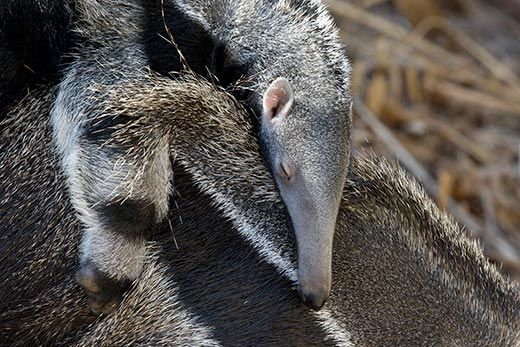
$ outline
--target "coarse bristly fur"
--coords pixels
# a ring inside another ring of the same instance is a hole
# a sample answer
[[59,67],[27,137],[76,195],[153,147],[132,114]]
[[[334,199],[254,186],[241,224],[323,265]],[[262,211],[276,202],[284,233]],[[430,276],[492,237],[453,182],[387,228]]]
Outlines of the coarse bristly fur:
[[479,246],[467,238],[453,220],[439,211],[414,179],[397,166],[381,159],[357,159],[352,162],[337,222],[333,256],[333,284],[330,299],[321,312],[312,312],[299,305],[291,293],[287,279],[294,279],[296,266],[294,236],[287,222],[283,204],[261,156],[247,115],[229,95],[204,81],[188,78],[176,82],[145,73],[124,85],[105,86],[99,89],[99,112],[124,113],[130,118],[127,126],[115,126],[113,141],[150,141],[146,133],[154,130],[174,134],[171,145],[176,148],[177,173],[176,184],[177,194],[167,222],[161,224],[147,255],[143,275],[116,311],[98,321],[81,303],[84,299],[74,282],[75,254],[80,227],[73,216],[50,140],[51,134],[46,118],[55,93],[51,90],[28,98],[4,122],[0,152],[0,193],[1,264],[0,279],[0,340],[2,344],[151,345],[273,345],[518,346],[520,342],[520,297],[517,285],[501,276],[483,255]]
[[[262,146],[257,149],[265,155],[290,217],[298,246],[298,291],[304,302],[315,309],[321,308],[328,296],[331,284],[332,239],[350,154],[349,144],[350,122],[349,65],[339,44],[336,30],[322,4],[312,1],[209,1],[197,2],[167,1],[160,4],[153,1],[77,1],[75,5],[74,45],[51,112],[54,135],[73,205],[84,228],[80,251],[78,280],[89,296],[89,304],[94,311],[108,313],[119,303],[122,291],[141,274],[146,241],[156,225],[166,219],[172,179],[170,153],[177,156],[177,148],[169,145],[170,137],[181,136],[176,133],[166,134],[154,127],[146,135],[150,140],[138,143],[113,141],[108,145],[115,126],[125,126],[129,119],[127,113],[98,108],[105,100],[101,90],[138,82],[134,78],[148,68],[163,74],[180,70],[180,60],[195,73],[214,79],[236,91],[242,103],[260,118],[258,125]],[[174,49],[156,29],[157,23],[171,29],[172,37],[180,50]],[[250,83],[236,86],[242,76]]]

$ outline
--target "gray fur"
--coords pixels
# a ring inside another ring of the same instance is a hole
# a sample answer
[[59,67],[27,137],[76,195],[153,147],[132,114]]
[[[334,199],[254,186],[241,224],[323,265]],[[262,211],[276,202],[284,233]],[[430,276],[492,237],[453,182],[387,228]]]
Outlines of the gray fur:
[[[259,95],[265,95],[269,85],[278,77],[287,79],[294,96],[294,102],[288,115],[284,117],[275,126],[265,119],[265,107],[262,122],[262,141],[267,153],[267,158],[291,218],[298,245],[298,268],[299,290],[302,300],[318,310],[329,295],[331,280],[331,249],[341,190],[344,185],[350,152],[349,146],[350,124],[349,64],[343,53],[335,26],[323,5],[317,1],[297,1],[283,0],[272,3],[261,1],[180,1],[176,3],[185,5],[187,13],[194,13],[221,41],[226,42],[233,58],[248,65],[249,73],[253,75]],[[280,160],[289,162],[295,174],[291,185],[286,185],[279,173]],[[262,98],[254,98],[250,106],[259,110]]]
[[[85,38],[83,46],[75,56],[75,62],[68,68],[59,88],[51,114],[55,140],[62,159],[62,165],[67,178],[72,203],[85,227],[85,231],[80,249],[82,265],[92,261],[99,270],[118,280],[135,279],[139,275],[144,255],[144,238],[149,230],[142,230],[140,235],[130,238],[123,233],[112,230],[113,225],[102,220],[97,205],[102,212],[104,204],[123,205],[127,200],[138,201],[144,206],[150,205],[156,222],[163,220],[168,210],[168,198],[170,193],[171,169],[167,139],[156,138],[154,133],[149,134],[155,141],[145,148],[140,148],[140,155],[131,157],[120,154],[126,148],[109,148],[102,145],[102,135],[95,134],[104,130],[98,124],[107,118],[118,116],[107,114],[94,115],[91,109],[96,89],[115,83],[124,83],[124,76],[138,74],[146,58],[135,45],[139,33],[130,18],[117,16],[119,12],[134,13],[134,17],[138,16],[140,7],[127,5],[117,11],[112,7],[77,1],[79,20],[77,32]],[[98,26],[108,28],[102,32],[97,32]],[[94,132],[90,137],[85,134],[89,131]],[[150,224],[143,220],[146,229]],[[116,42],[107,46],[110,41]],[[111,68],[115,64],[118,69]]]
[[[53,93],[35,94],[10,115],[0,148],[0,172],[2,200],[0,206],[2,260],[0,299],[0,341],[20,343],[111,344],[163,345],[196,343],[183,333],[201,327],[214,340],[231,345],[300,345],[304,344],[430,346],[517,346],[520,342],[520,297],[518,286],[498,273],[483,255],[479,246],[467,238],[452,219],[438,210],[416,181],[397,166],[380,159],[358,159],[353,161],[344,191],[334,240],[332,293],[323,310],[312,314],[297,304],[280,272],[293,280],[296,268],[294,238],[286,219],[282,202],[261,157],[247,116],[229,95],[202,81],[185,80],[178,82],[146,74],[123,87],[113,86],[99,89],[97,106],[130,115],[137,126],[121,127],[113,139],[148,141],[147,132],[154,130],[183,134],[172,138],[172,144],[177,150],[177,164],[190,172],[190,177],[177,177],[176,186],[181,195],[177,199],[179,210],[172,209],[172,223],[179,250],[174,246],[168,223],[162,225],[163,233],[147,257],[146,274],[113,314],[88,326],[95,318],[78,304],[83,299],[72,279],[78,223],[70,216],[70,209],[51,149],[48,125],[44,121]],[[208,194],[235,226],[230,225],[207,202]],[[192,322],[182,323],[183,309],[189,310]],[[26,124],[42,124],[36,130]]]
[[[294,104],[286,116],[274,126],[269,126],[265,120],[261,122],[261,137],[263,145],[259,150],[265,153],[288,210],[297,238],[299,291],[304,301],[317,310],[327,299],[331,283],[331,252],[334,227],[349,160],[350,105],[349,82],[350,67],[342,52],[334,25],[322,5],[312,1],[296,2],[282,0],[274,3],[266,1],[219,1],[172,2],[186,15],[210,33],[214,40],[225,44],[228,58],[248,67],[248,80],[254,83],[254,93],[247,106],[262,114],[262,98],[270,82],[280,76],[285,78],[294,92]],[[177,155],[176,145],[168,147],[169,138],[180,136],[175,132],[165,133],[155,128],[145,135],[151,140],[140,142],[138,146],[129,139],[105,143],[111,136],[111,126],[125,123],[129,115],[98,106],[106,101],[102,92],[105,88],[137,82],[133,76],[140,76],[147,67],[148,60],[142,42],[145,29],[139,25],[146,13],[140,1],[123,2],[116,0],[105,2],[77,0],[76,4],[77,20],[75,32],[81,43],[72,56],[73,62],[67,67],[51,112],[54,135],[68,185],[72,203],[84,227],[84,234],[80,248],[80,268],[78,279],[93,301],[103,306],[103,300],[95,297],[98,292],[105,292],[98,277],[123,283],[138,278],[145,253],[145,241],[154,227],[166,217],[171,189],[172,171],[168,154]],[[296,174],[291,189],[283,188],[278,172],[280,158],[288,160]],[[127,216],[134,211],[143,215],[133,223],[127,223],[121,215]],[[92,309],[108,312],[110,307],[100,308],[91,302]]]

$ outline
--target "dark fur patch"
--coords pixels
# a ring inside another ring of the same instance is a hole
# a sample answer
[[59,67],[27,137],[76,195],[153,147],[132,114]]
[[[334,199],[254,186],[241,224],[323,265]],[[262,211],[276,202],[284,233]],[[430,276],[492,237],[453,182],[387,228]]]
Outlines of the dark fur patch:
[[[90,143],[101,146],[111,139],[113,134],[124,125],[129,124],[132,120],[132,118],[125,115],[119,115],[109,116],[105,116],[101,117],[90,123],[86,126],[83,134],[83,138]],[[129,141],[127,146],[122,146],[125,148],[120,148],[122,154],[126,148],[137,144]]]
[[72,6],[69,1],[42,0],[37,1],[29,0],[1,0],[0,5],[0,114],[5,113],[5,109],[34,85],[54,80],[58,74],[60,62],[63,53],[67,50],[69,29],[72,21],[73,11]]
[[119,201],[96,205],[94,209],[105,227],[112,231],[126,236],[131,239],[144,238],[148,235],[153,227],[155,219],[155,207],[149,201],[128,199],[121,202]]
[[[224,87],[230,86],[248,73],[248,62],[242,62],[235,58],[234,53],[230,52],[226,44],[202,27],[200,23],[191,18],[183,12],[171,1],[164,1],[164,22],[162,17],[160,0],[143,0],[146,11],[145,18],[143,19],[144,31],[142,42],[148,57],[151,69],[163,75],[167,75],[171,72],[179,72],[182,68],[178,52],[165,38],[170,39],[164,26],[165,22],[181,52],[185,58],[190,69],[200,75],[212,80],[216,77],[215,82]],[[244,91],[240,89],[240,93],[236,91],[237,97],[244,99]]]
[[[216,44],[215,38],[198,23],[180,10],[172,1],[165,1],[164,4],[165,21],[176,43],[179,47],[189,66],[193,71],[202,76],[209,77],[208,71],[214,71],[214,59]],[[143,18],[144,33],[142,43],[148,56],[149,62],[151,69],[163,75],[167,75],[171,72],[178,72],[183,68],[177,51],[170,42],[166,41],[169,37],[165,28],[161,12],[161,2],[157,0],[143,0],[143,4],[146,11],[145,18]]]

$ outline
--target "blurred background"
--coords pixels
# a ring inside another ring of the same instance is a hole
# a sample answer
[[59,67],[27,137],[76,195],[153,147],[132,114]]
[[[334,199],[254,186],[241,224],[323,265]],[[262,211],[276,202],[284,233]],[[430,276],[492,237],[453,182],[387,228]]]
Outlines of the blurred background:
[[357,154],[375,153],[396,159],[420,180],[441,209],[448,210],[472,237],[480,239],[487,256],[500,265],[503,271],[520,282],[520,0],[327,0],[327,4],[337,22],[349,56],[353,62],[354,128],[353,140]]

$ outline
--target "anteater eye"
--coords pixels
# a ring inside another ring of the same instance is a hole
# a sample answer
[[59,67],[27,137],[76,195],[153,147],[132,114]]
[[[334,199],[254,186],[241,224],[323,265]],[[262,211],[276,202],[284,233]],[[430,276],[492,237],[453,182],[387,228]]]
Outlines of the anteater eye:
[[280,173],[283,178],[287,181],[290,181],[292,176],[292,173],[289,166],[284,162],[280,162]]

